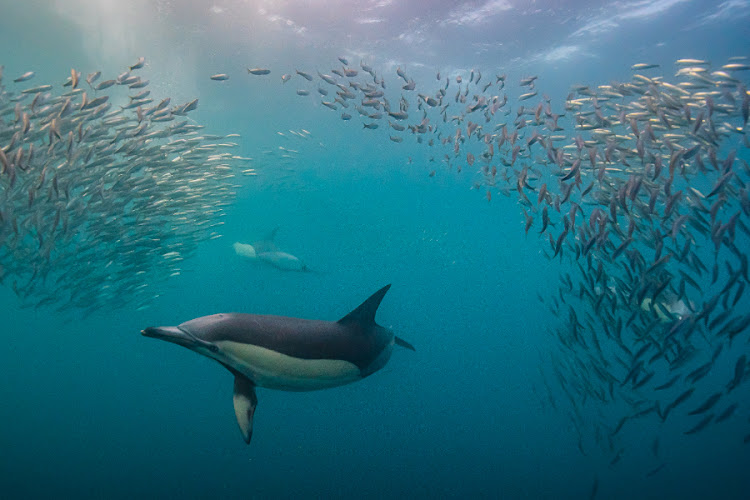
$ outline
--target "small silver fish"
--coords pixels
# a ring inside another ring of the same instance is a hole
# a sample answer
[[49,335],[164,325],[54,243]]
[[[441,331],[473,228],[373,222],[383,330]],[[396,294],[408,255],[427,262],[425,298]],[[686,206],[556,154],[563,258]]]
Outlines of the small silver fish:
[[42,85],[35,87],[31,88],[21,91],[22,94],[29,94],[43,92],[48,91],[52,89],[52,85]]
[[35,76],[35,72],[31,71],[30,71],[23,74],[17,78],[13,80],[16,83],[24,82],[29,80]]
[[129,89],[137,89],[145,87],[149,84],[149,80],[140,80],[140,79],[134,83],[130,84],[129,85]]
[[631,66],[632,71],[633,70],[644,70],[648,69],[657,68],[659,67],[659,64],[642,63],[638,63]]
[[131,71],[137,69],[139,69],[143,67],[145,63],[145,58],[143,57],[139,57],[139,58],[135,64],[129,67],[129,68]]
[[95,90],[103,90],[108,88],[116,84],[116,80],[105,80],[107,81],[100,82],[95,88]]
[[313,81],[313,77],[307,73],[303,72],[299,70],[295,70],[296,73],[304,78],[309,81]]
[[97,71],[91,73],[87,75],[86,79],[87,83],[91,86],[101,75],[101,71]]

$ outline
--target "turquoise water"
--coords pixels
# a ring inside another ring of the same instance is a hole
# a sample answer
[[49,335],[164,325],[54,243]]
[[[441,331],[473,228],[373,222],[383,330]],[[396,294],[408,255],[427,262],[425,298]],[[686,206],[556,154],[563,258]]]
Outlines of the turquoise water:
[[[452,76],[480,68],[486,80],[506,72],[514,119],[521,77],[538,75],[536,86],[560,113],[571,85],[629,81],[635,62],[660,63],[655,74],[672,80],[677,58],[707,59],[718,69],[729,57],[747,55],[749,2],[537,2],[526,8],[518,2],[316,2],[93,2],[1,2],[0,43],[5,85],[25,71],[35,71],[34,84],[61,84],[75,67],[84,75],[98,69],[112,79],[143,55],[153,99],[201,100],[191,117],[208,134],[240,134],[232,153],[254,159],[235,168],[256,168],[256,176],[235,176],[236,195],[223,218],[222,238],[200,240],[177,276],[147,284],[160,290],[148,307],[103,307],[86,316],[77,308],[25,307],[6,279],[0,294],[5,323],[0,390],[0,476],[4,498],[173,498],[399,497],[438,498],[746,498],[748,494],[748,384],[731,392],[739,408],[730,419],[691,436],[682,433],[697,422],[684,414],[706,398],[702,394],[665,423],[652,415],[618,431],[615,450],[595,444],[597,429],[613,430],[626,403],[581,405],[587,427],[580,429],[560,391],[550,401],[542,374],[550,375],[550,357],[560,352],[553,334],[568,313],[552,314],[546,304],[557,293],[562,272],[577,273],[573,260],[548,260],[549,241],[538,237],[538,220],[527,236],[519,198],[495,192],[488,203],[477,167],[449,168],[441,161],[446,151],[415,142],[411,133],[395,144],[384,120],[378,130],[364,130],[355,110],[351,122],[321,105],[317,95],[297,96],[297,88],[318,89],[317,71],[329,74],[340,56],[373,66],[398,101],[398,65],[431,94],[438,88],[435,71]],[[176,324],[198,316],[230,311],[337,320],[388,282],[393,284],[378,312],[377,321],[414,345],[417,352],[397,349],[385,369],[358,383],[318,392],[288,393],[259,388],[253,442],[243,444],[232,410],[232,377],[212,360],[138,334],[146,326]],[[232,243],[257,241],[278,226],[276,245],[304,260],[312,273],[283,272],[235,255]],[[732,379],[737,357],[747,352],[747,330],[722,355],[700,387],[708,396]],[[315,82],[279,79],[297,68],[317,76]],[[247,75],[247,66],[271,68],[269,77]],[[750,311],[746,295],[733,307],[740,315]],[[747,254],[748,236],[739,232],[735,244]],[[231,76],[225,83],[208,79],[216,72]],[[739,158],[748,160],[747,146],[735,146]],[[102,250],[117,243],[100,240]],[[291,132],[309,131],[307,139]]]

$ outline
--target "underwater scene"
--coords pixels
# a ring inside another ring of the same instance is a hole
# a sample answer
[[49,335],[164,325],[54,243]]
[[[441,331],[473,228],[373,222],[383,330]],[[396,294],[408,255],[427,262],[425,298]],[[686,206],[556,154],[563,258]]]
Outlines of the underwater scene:
[[750,498],[750,198],[750,0],[475,0],[471,1],[303,0],[0,0],[0,310],[3,321],[0,354],[0,498],[314,498],[743,499]]

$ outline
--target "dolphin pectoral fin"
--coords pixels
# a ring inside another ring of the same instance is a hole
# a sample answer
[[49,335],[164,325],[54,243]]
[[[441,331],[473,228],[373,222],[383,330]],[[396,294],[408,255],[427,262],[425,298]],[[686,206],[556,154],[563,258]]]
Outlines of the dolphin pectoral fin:
[[396,336],[394,338],[394,343],[399,346],[410,350],[415,351],[415,350],[414,346],[402,339]]
[[254,414],[257,404],[257,397],[255,391],[255,385],[248,378],[241,374],[235,372],[233,401],[236,418],[245,442],[249,444],[252,436],[253,428],[253,420]]

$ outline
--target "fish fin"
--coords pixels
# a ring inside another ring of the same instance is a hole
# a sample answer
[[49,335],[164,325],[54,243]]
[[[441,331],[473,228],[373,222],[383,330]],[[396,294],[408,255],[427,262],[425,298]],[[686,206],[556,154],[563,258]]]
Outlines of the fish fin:
[[347,323],[356,322],[365,325],[375,324],[375,314],[384,296],[389,289],[391,285],[388,284],[373,294],[355,309],[338,321],[338,323]]
[[394,343],[399,346],[410,350],[415,351],[415,347],[406,341],[396,336],[394,338]]
[[254,414],[257,404],[257,397],[255,391],[255,385],[246,377],[239,373],[235,372],[233,401],[236,418],[245,442],[249,444],[252,436],[253,428],[253,420]]

